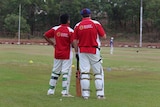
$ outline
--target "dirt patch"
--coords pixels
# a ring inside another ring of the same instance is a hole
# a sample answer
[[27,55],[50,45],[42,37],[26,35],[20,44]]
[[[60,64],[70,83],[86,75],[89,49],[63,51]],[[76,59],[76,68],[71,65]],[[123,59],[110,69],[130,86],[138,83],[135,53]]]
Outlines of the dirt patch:
[[[49,45],[46,41],[45,39],[21,39],[20,42],[20,44],[25,45],[36,45],[34,44],[43,45]],[[18,44],[18,42],[19,44],[18,39],[0,39],[0,44]]]
[[[34,44],[39,45],[49,45],[46,41],[45,39],[21,39],[20,42],[20,44],[27,45],[36,45]],[[130,47],[135,47],[135,48],[139,47],[139,43],[125,42],[114,42],[114,46],[117,47],[127,47],[125,48]],[[0,42],[0,44],[17,44],[18,43],[18,39],[2,39],[1,37]],[[160,43],[142,43],[142,47],[153,48],[160,48]],[[102,41],[102,46],[104,46],[109,47],[109,43],[105,41]]]

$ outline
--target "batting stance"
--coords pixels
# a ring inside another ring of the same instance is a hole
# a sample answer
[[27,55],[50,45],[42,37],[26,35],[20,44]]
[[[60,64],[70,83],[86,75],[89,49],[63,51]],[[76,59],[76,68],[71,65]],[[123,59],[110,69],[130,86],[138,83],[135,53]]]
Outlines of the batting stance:
[[74,42],[77,42],[78,46],[78,51],[80,64],[81,78],[81,84],[82,96],[84,99],[88,99],[90,95],[90,68],[92,67],[93,72],[95,77],[95,81],[96,93],[98,99],[105,99],[104,92],[104,77],[102,65],[101,63],[100,48],[101,43],[100,42],[100,38],[105,39],[106,39],[106,34],[104,30],[99,22],[91,19],[91,13],[90,9],[86,8],[82,10],[81,10],[80,14],[81,14],[83,18],[82,19],[80,22],[75,25],[74,32]]
[[69,94],[69,90],[70,80],[71,73],[72,59],[73,55],[72,51],[73,35],[73,28],[72,30],[69,26],[69,18],[68,14],[64,14],[60,16],[60,20],[61,24],[58,26],[56,26],[49,30],[44,34],[44,38],[45,38],[47,42],[54,46],[54,62],[51,77],[49,83],[50,86],[48,91],[47,94],[49,95],[54,94],[58,78],[62,73],[62,92],[61,92],[63,97],[71,97],[73,96]]

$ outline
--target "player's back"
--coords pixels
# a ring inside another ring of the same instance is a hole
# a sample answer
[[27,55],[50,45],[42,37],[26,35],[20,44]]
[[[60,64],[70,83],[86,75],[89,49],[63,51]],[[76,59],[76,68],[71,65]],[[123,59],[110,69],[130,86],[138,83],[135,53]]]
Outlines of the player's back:
[[59,59],[68,59],[70,54],[71,45],[72,39],[73,30],[69,27],[64,25],[60,25],[57,29],[56,28],[54,33],[55,37],[55,41],[56,43],[55,50],[55,57]]
[[96,26],[92,21],[93,20],[88,19],[84,20],[86,19],[82,20],[79,24],[76,29],[78,30],[76,31],[75,29],[75,32],[79,39],[79,46],[89,46],[87,47],[93,46],[97,46],[97,42],[96,41],[97,37],[97,33]]

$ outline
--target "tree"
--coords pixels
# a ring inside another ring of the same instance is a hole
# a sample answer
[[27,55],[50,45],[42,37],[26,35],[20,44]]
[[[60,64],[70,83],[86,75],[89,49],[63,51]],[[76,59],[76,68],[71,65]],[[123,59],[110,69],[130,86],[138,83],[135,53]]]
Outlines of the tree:
[[[132,34],[137,38],[139,34],[140,9],[140,0],[44,0],[47,1],[41,0],[1,0],[0,3],[0,32],[7,31],[7,32],[11,32],[11,30],[15,29],[14,33],[18,30],[16,26],[12,25],[9,29],[7,23],[10,23],[5,21],[6,20],[13,15],[13,14],[18,16],[18,8],[20,3],[22,7],[22,9],[21,14],[23,19],[25,20],[26,25],[29,25],[30,30],[30,34],[36,36],[35,32],[38,32],[39,36],[40,36],[47,30],[53,26],[58,25],[59,23],[59,16],[63,13],[67,13],[70,15],[71,25],[72,29],[75,25],[75,24],[81,20],[80,10],[84,8],[90,8],[92,12],[92,18],[101,22],[105,29],[108,33],[113,33],[115,34],[119,32],[122,34],[130,35]],[[153,33],[157,35],[155,37],[154,35],[155,40],[159,41],[160,37],[160,20],[160,1],[158,0],[143,0],[143,36],[146,32],[149,35],[144,37],[152,38],[153,37]],[[4,28],[5,25],[5,30]],[[12,27],[14,26],[15,28]],[[159,38],[158,40],[156,39]],[[150,39],[145,39],[148,40]]]
[[[19,16],[14,14],[8,14],[4,21],[4,27],[6,31],[14,33],[14,34],[18,32],[18,24]],[[29,25],[26,23],[26,18],[25,20],[22,16],[21,18],[21,32],[25,32],[23,33],[28,32],[30,31]]]

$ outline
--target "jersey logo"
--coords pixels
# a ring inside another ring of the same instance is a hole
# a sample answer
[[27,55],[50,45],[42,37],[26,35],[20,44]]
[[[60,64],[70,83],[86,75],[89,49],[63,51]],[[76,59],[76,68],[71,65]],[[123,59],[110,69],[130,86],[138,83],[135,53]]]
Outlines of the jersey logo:
[[60,32],[57,32],[56,36],[57,35],[59,37],[61,35]]
[[81,30],[83,30],[83,26],[82,25],[78,28]]
[[68,33],[57,32],[56,36],[57,35],[59,37],[69,37],[68,34]]
[[94,27],[90,24],[86,25],[81,25],[79,28],[80,30],[92,28]]

